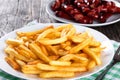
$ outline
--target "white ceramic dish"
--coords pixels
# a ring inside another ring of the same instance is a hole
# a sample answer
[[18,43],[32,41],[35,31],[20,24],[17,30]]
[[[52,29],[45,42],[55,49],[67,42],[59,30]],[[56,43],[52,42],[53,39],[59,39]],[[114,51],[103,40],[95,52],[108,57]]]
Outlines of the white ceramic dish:
[[[78,23],[72,20],[68,20],[63,18],[57,17],[53,11],[52,12],[51,7],[52,3],[56,0],[50,0],[47,6],[46,5],[46,10],[49,15],[55,19],[62,22],[69,23],[73,23],[79,25],[85,26],[92,27],[104,26],[115,23],[119,21],[120,21],[120,14],[115,14],[108,18],[106,22],[104,23],[98,23],[97,21],[93,21],[93,24],[84,24]],[[119,2],[115,0],[107,0],[109,1],[113,1],[116,5],[116,6],[120,7],[120,2]]]
[[[108,65],[111,61],[113,57],[114,53],[114,49],[109,39],[103,34],[97,31],[90,28],[84,27],[78,25],[74,25],[78,32],[82,32],[86,30],[86,29],[90,31],[90,32],[94,37],[94,38],[102,43],[103,44],[101,45],[106,47],[106,49],[102,51],[101,55],[102,65],[97,67],[92,71],[86,72],[82,74],[79,74],[72,78],[68,78],[62,79],[63,80],[70,80],[77,79],[81,78],[86,77],[95,73],[99,71]],[[37,77],[38,76],[31,75],[27,75],[20,72],[16,71],[12,68],[9,65],[4,59],[6,55],[4,52],[4,49],[6,46],[5,40],[9,38],[15,38],[16,36],[16,31],[30,31],[40,29],[44,27],[45,26],[50,25],[50,23],[45,23],[47,24],[39,24],[26,27],[21,28],[17,30],[11,32],[7,34],[0,39],[0,46],[1,44],[0,49],[0,69],[1,69],[9,74],[10,74],[17,77],[30,80],[44,80]],[[51,23],[52,25],[57,26],[61,25],[63,24]],[[50,80],[56,80],[56,78],[54,79],[49,79]],[[57,80],[61,80],[59,77],[58,79],[57,77]],[[47,79],[45,79],[45,80],[49,80]]]

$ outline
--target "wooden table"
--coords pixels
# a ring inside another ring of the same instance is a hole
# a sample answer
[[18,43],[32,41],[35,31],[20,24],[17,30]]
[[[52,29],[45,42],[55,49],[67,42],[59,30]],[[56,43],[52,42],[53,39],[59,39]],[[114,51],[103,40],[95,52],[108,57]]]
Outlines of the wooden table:
[[[0,36],[3,36],[5,32],[6,33],[10,32],[18,28],[23,27],[23,25],[25,25],[29,22],[35,20],[36,20],[41,23],[50,23],[59,22],[55,20],[47,14],[45,9],[46,5],[47,4],[49,0],[0,0]],[[107,26],[94,28],[95,29],[102,32],[103,33],[111,39],[113,40],[120,41],[120,22],[110,25]]]

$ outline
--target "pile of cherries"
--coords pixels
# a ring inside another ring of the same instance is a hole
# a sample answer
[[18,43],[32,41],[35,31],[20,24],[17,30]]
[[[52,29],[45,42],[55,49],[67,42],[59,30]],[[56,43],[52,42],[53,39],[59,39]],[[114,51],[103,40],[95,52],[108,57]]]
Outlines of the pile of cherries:
[[97,21],[101,23],[107,22],[106,21],[111,15],[120,13],[120,7],[117,7],[114,2],[110,1],[100,0],[55,0],[51,7],[51,8],[55,13],[56,16],[67,19],[76,21],[77,22],[85,24],[92,24],[94,19],[96,21]]

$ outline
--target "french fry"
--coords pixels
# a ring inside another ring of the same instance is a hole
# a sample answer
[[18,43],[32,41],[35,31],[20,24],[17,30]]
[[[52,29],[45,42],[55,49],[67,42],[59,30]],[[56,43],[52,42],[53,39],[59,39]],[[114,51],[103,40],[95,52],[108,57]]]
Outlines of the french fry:
[[41,69],[39,70],[52,71],[62,71],[75,72],[80,72],[87,71],[86,67],[79,67],[65,66],[53,66],[45,64],[38,63],[37,66],[37,68]]
[[64,56],[63,56],[57,60],[62,61],[67,61],[74,60],[79,62],[88,61],[88,59],[84,57],[80,57],[73,54],[68,54]]
[[88,45],[89,45],[90,41],[91,43],[91,38],[86,39],[84,42],[83,42],[72,48],[69,52],[70,53],[76,53]]
[[101,45],[101,43],[97,41],[94,40],[93,39],[89,45],[95,47],[97,47]]
[[40,74],[42,71],[37,68],[36,65],[26,65],[22,66],[22,69],[21,69],[23,73],[28,74]]
[[78,66],[81,67],[87,67],[88,65],[88,63],[85,63],[75,62],[70,65],[76,67]]
[[12,67],[16,70],[20,70],[20,66],[15,62],[15,60],[9,57],[5,57],[6,62],[10,65],[12,66],[10,67]]
[[96,67],[96,62],[93,60],[91,60],[88,65],[87,67],[89,71],[90,70],[94,69],[95,65]]
[[31,58],[30,54],[27,52],[27,51],[16,48],[15,49],[16,51],[23,56],[25,56],[27,58]]
[[58,51],[52,46],[51,45],[47,45],[47,46],[51,52],[55,55],[58,55]]
[[12,55],[16,58],[22,60],[26,62],[31,61],[25,57],[21,55],[16,51],[12,48],[8,48],[4,50],[6,51],[5,52]]
[[52,56],[48,56],[50,60],[56,60],[61,56],[55,55],[50,55]]
[[57,44],[62,43],[66,41],[67,41],[67,37],[65,35],[64,37],[53,39],[41,39],[37,42],[41,42],[39,43],[46,45]]
[[26,65],[26,63],[24,61],[17,59],[14,60],[21,66]]
[[26,64],[30,65],[34,65],[38,63],[45,63],[41,60],[33,60],[35,61],[31,61]]
[[74,54],[68,54],[64,56],[63,56],[58,59],[60,61],[69,61],[74,58]]
[[87,54],[94,60],[95,60],[97,65],[100,65],[101,64],[101,60],[100,59],[94,52],[89,49],[89,48],[86,47],[82,50]]
[[37,56],[27,47],[23,45],[21,45],[17,47],[23,50],[28,52],[31,58],[36,59],[37,59]]
[[73,36],[72,35],[71,40],[76,43],[80,43],[84,41],[85,39],[81,37],[77,36]]
[[64,24],[66,25],[61,25],[55,28],[55,30],[60,32],[64,29],[66,28],[70,28],[74,26],[71,24]]
[[74,72],[67,72],[63,71],[65,72],[51,71],[53,72],[44,72],[39,75],[41,78],[54,78],[55,77],[60,78],[64,78],[71,77],[75,76]]
[[9,46],[7,46],[4,50],[6,54],[10,57],[14,59],[15,58],[14,54],[9,51],[9,49],[13,48]]
[[72,37],[70,36],[73,36],[76,32],[76,30],[73,26],[66,35],[68,38],[68,39]]
[[102,49],[103,48],[97,47],[93,47],[95,48],[90,48],[90,50],[96,53],[100,53]]
[[40,34],[39,35],[36,40],[37,41],[38,41],[43,38],[55,30],[53,29],[47,29],[47,30],[43,32]]
[[51,60],[41,51],[41,50],[37,44],[33,43],[29,44],[29,47],[39,58],[47,63]]
[[22,40],[12,39],[7,39],[6,42],[8,45],[17,46],[24,43],[23,42]]
[[42,29],[29,32],[16,32],[18,36],[22,37],[23,36],[28,36],[26,37],[30,36],[34,36],[33,35],[41,33],[46,30],[50,28],[54,28],[53,27],[51,24],[50,26],[48,26]]
[[55,66],[70,66],[71,64],[71,62],[69,61],[50,61],[49,64]]

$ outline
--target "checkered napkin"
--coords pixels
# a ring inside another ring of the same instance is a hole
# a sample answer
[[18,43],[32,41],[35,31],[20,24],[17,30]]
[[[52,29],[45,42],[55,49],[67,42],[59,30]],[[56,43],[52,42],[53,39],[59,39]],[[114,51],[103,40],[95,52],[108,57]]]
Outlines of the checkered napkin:
[[[115,64],[107,73],[103,79],[104,80],[120,80],[120,62],[119,62]],[[0,71],[0,80],[22,80],[18,78],[13,76],[6,73],[1,70]],[[76,80],[94,80],[99,74],[103,72],[104,69],[100,71],[99,72],[92,75],[84,78],[78,79]],[[115,41],[111,40],[112,43],[114,47],[115,51],[116,51],[116,50],[120,44],[120,43],[119,43]],[[38,23],[35,21],[32,22],[27,25],[27,26],[34,25]]]

